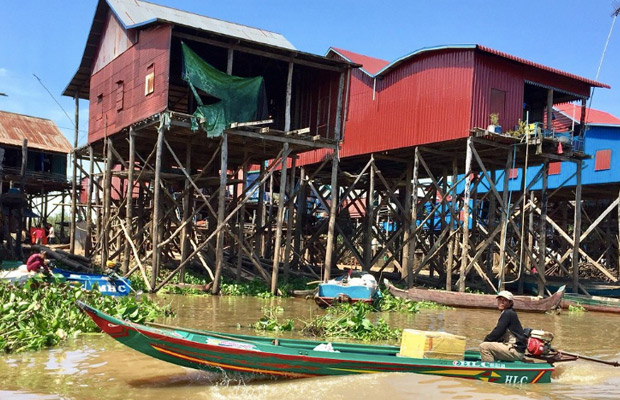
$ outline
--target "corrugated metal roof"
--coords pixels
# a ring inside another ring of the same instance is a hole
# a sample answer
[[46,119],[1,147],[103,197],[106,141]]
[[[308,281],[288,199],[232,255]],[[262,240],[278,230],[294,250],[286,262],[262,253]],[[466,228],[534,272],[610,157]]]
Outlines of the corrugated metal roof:
[[0,144],[19,146],[21,147],[24,138],[28,140],[28,147],[52,152],[69,153],[73,151],[73,148],[65,137],[59,130],[53,121],[49,120],[25,115],[12,113],[4,111],[0,111]]
[[[586,123],[590,125],[620,126],[620,119],[606,112],[590,108],[586,108]],[[580,122],[581,112],[581,106],[568,103],[566,104],[554,105],[554,109],[568,118],[578,123]]]
[[390,63],[384,60],[363,55],[346,50],[332,47],[331,46],[327,53],[328,54],[332,52],[338,55],[351,62],[362,65],[360,69],[368,75],[372,76]]
[[293,50],[296,49],[283,35],[268,31],[212,18],[139,0],[106,0],[113,12],[126,29],[130,29],[150,24],[159,21],[163,21],[229,36]]
[[372,77],[377,77],[385,74],[394,69],[402,63],[410,59],[429,52],[444,50],[469,49],[474,49],[501,57],[521,64],[526,65],[556,74],[580,81],[595,87],[610,88],[609,85],[582,77],[534,62],[499,51],[492,49],[488,47],[476,44],[457,44],[455,45],[444,45],[421,48],[401,57],[386,65],[374,74],[371,74]]

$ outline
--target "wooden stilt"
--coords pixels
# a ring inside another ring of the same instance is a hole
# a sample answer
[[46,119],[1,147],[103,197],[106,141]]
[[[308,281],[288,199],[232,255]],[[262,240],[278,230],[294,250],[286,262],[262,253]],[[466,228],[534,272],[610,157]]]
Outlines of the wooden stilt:
[[294,214],[294,202],[295,182],[296,156],[292,156],[291,159],[290,177],[289,178],[287,201],[288,201],[287,214],[287,225],[283,271],[285,281],[288,280],[291,259],[292,237]]
[[510,171],[512,167],[513,155],[513,151],[508,151],[503,180],[502,204],[501,205],[502,213],[500,221],[501,225],[499,256],[499,279],[500,281],[499,290],[504,290],[505,286],[505,281],[506,263],[505,258],[507,238],[508,223],[510,206],[509,201],[509,183]]
[[[237,233],[239,241],[237,244],[237,254],[236,277],[236,281],[239,282],[241,278],[241,272],[243,256],[243,249],[245,245],[245,203],[243,203],[239,213],[238,222],[238,233]],[[242,166],[242,191],[241,196],[245,193],[247,182],[248,176],[247,178],[248,173],[247,154],[244,157],[244,162]]]
[[470,214],[469,206],[471,186],[471,177],[472,151],[473,141],[471,136],[467,140],[466,152],[465,171],[466,178],[463,199],[463,235],[461,248],[462,254],[460,268],[459,288],[459,292],[465,292],[465,274],[468,261],[469,247],[469,212]]
[[70,239],[69,242],[70,246],[69,253],[75,253],[75,238],[76,226],[77,204],[77,181],[76,183],[77,175],[77,152],[79,132],[79,98],[77,92],[74,97],[75,102],[74,141],[73,159],[72,184],[71,207]]
[[[265,225],[266,221],[265,194],[266,194],[265,187],[265,183],[261,183],[259,187],[258,202],[255,229],[258,232],[255,236],[255,251],[263,257],[265,257]],[[265,171],[265,167],[264,162],[261,162],[260,167],[260,178],[264,177]]]
[[334,248],[336,217],[339,202],[338,193],[338,173],[339,149],[337,148],[333,151],[332,160],[331,183],[331,200],[328,227],[328,232],[326,250],[326,254],[323,279],[326,283],[330,279],[331,269],[334,265]]
[[154,288],[157,286],[157,279],[159,274],[161,257],[161,250],[159,246],[161,235],[160,215],[161,213],[161,177],[162,159],[164,135],[164,126],[160,126],[158,129],[158,133],[156,147],[156,159],[153,183],[153,202],[151,234],[152,250],[151,258],[152,260],[152,268],[151,287]]
[[457,196],[456,189],[456,184],[458,177],[458,161],[456,157],[453,157],[452,162],[452,180],[451,184],[452,186],[450,207],[451,211],[449,223],[450,223],[450,227],[449,231],[450,237],[448,246],[448,257],[446,267],[446,290],[451,291],[452,289],[452,274],[454,263],[454,257],[458,241],[454,233],[456,229],[457,220],[454,219],[458,214],[456,207],[457,202],[456,201]]
[[110,234],[109,227],[110,219],[111,189],[112,167],[113,162],[112,157],[112,143],[110,138],[106,138],[107,146],[105,169],[103,209],[103,214],[101,244],[101,265],[105,266],[109,256]]
[[[133,202],[134,180],[135,156],[135,132],[132,126],[129,130],[129,161],[127,169],[126,205],[125,225],[130,237],[132,236]],[[127,273],[129,269],[129,266],[132,249],[131,248],[131,239],[125,238],[123,261],[122,268],[123,273]]]
[[375,198],[374,199],[375,192],[375,175],[374,156],[371,154],[371,164],[369,169],[368,190],[366,200],[366,233],[365,240],[364,261],[363,270],[369,271],[372,267],[372,261],[374,256],[373,251],[374,226],[375,212],[374,204]]
[[225,199],[226,193],[228,161],[228,135],[224,132],[222,135],[221,156],[220,163],[220,182],[218,194],[217,225],[218,232],[216,238],[216,268],[212,291],[215,294],[219,294],[221,277],[224,260],[223,254],[224,250],[224,237],[225,233],[223,229],[224,220],[226,209],[225,210],[226,204]]
[[572,255],[573,285],[573,291],[578,294],[579,274],[579,252],[581,240],[581,211],[582,207],[581,200],[581,190],[582,164],[579,160],[576,164],[577,170],[577,174],[576,176],[577,180],[575,188],[575,206],[574,215],[573,238],[574,242]]
[[282,158],[280,182],[280,191],[279,195],[276,224],[277,224],[273,254],[272,274],[271,281],[271,293],[275,295],[277,293],[277,289],[280,259],[281,252],[282,232],[283,223],[287,181],[287,167],[286,162],[289,152],[289,146],[288,142],[284,142],[284,150]]
[[[180,243],[181,245],[181,264],[186,260],[190,250],[189,236],[193,229],[193,223],[190,219],[190,215],[192,214],[193,204],[192,200],[193,198],[193,192],[194,188],[188,178],[186,177],[184,186],[185,194],[183,197],[183,222],[188,221],[183,227],[181,231]],[[192,150],[191,140],[186,143],[186,156],[185,167],[190,175],[192,170],[192,156],[191,158]],[[184,284],[185,280],[185,266],[180,271],[180,277],[179,281]]]
[[416,146],[413,162],[411,200],[411,221],[414,231],[412,234],[414,236],[411,240],[408,251],[408,256],[409,260],[407,274],[407,287],[413,287],[413,269],[415,264],[416,250],[416,235],[419,235],[419,230],[417,230],[418,199],[418,190],[420,185],[419,180],[420,149]]
[[[546,236],[548,200],[548,195],[547,191],[548,185],[548,170],[549,162],[546,158],[542,167],[542,178],[541,201],[540,207],[541,211],[541,215],[539,225],[538,268],[538,274],[543,277],[545,276],[546,260]],[[542,295],[544,292],[544,284],[542,280],[538,280],[538,293]]]
[[404,197],[403,201],[405,210],[407,214],[406,220],[408,220],[407,226],[405,227],[403,237],[404,244],[402,261],[403,269],[401,273],[403,278],[408,278],[413,267],[412,266],[413,261],[411,258],[409,249],[411,245],[412,236],[415,230],[416,222],[412,215],[411,206],[412,208],[413,178],[414,161],[410,160],[407,165],[405,183]]
[[305,167],[300,168],[299,182],[300,190],[297,199],[297,210],[296,212],[297,216],[295,222],[295,233],[293,251],[293,261],[292,265],[294,269],[299,269],[300,253],[302,245],[302,238],[303,222],[306,215],[307,203],[307,193],[306,176]]

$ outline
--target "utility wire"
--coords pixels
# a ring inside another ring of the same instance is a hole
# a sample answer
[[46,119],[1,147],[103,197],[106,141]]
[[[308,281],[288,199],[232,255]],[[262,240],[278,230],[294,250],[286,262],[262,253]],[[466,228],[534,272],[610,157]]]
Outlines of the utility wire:
[[52,98],[61,109],[75,129],[75,123],[69,116],[66,111],[59,102],[58,102],[54,96],[45,85],[42,81],[37,75],[33,73],[33,75]]

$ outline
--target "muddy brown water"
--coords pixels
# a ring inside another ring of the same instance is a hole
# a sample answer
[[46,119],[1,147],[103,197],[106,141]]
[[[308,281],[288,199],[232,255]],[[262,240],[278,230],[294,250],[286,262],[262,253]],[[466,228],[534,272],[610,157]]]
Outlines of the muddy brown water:
[[[61,347],[44,351],[0,356],[0,399],[228,399],[391,399],[439,399],[443,400],[514,399],[620,399],[620,368],[582,361],[558,365],[551,384],[513,386],[443,377],[396,373],[376,374],[294,380],[238,380],[225,375],[186,369],[145,356],[116,342],[108,336],[96,334],[82,336]],[[269,299],[222,297],[158,296],[158,301],[171,304],[177,316],[157,322],[194,328],[254,334],[248,327],[262,316],[264,307],[280,306],[284,309],[279,317],[295,319],[297,329],[320,311],[312,301],[300,299]],[[524,326],[555,332],[554,344],[557,348],[607,360],[620,360],[620,316],[611,314],[563,312],[559,315],[519,313]],[[380,315],[393,327],[443,331],[466,336],[468,348],[475,348],[496,323],[498,311],[452,309],[448,310],[427,310],[416,314],[388,313]],[[288,337],[299,337],[295,332]]]

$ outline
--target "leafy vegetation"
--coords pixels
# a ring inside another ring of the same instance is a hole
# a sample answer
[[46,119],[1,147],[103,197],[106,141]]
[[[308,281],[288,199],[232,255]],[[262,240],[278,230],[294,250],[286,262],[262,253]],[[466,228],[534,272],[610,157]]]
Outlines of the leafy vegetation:
[[316,317],[305,325],[300,332],[306,335],[318,337],[351,338],[366,341],[398,339],[401,334],[401,329],[393,329],[381,318],[374,324],[368,317],[369,312],[373,310],[371,306],[361,302],[350,305],[345,303],[335,305],[327,309],[327,313]]
[[451,308],[434,302],[428,301],[416,302],[411,300],[395,297],[386,291],[382,291],[382,298],[378,305],[379,311],[388,312],[399,312],[416,313],[423,309],[451,309]]
[[40,277],[36,276],[20,287],[4,282],[0,282],[0,302],[2,310],[0,320],[0,349],[7,353],[36,350],[57,345],[69,337],[74,337],[81,333],[96,332],[100,330],[89,317],[76,307],[75,300],[81,300],[111,315],[141,323],[154,320],[157,316],[173,314],[168,307],[162,307],[145,298],[139,300],[133,297],[122,297],[118,298],[102,296],[99,291],[86,291],[77,286],[56,282],[46,282]]
[[578,303],[575,305],[569,305],[568,310],[570,312],[582,313],[586,311],[586,309]]
[[292,319],[288,319],[282,323],[279,318],[277,314],[282,314],[284,310],[282,307],[266,307],[263,309],[264,315],[260,319],[260,320],[253,324],[254,329],[258,331],[273,331],[277,332],[284,331],[292,331],[294,327],[294,323]]

